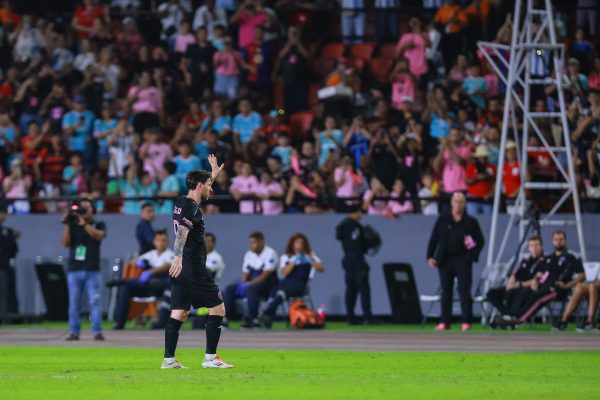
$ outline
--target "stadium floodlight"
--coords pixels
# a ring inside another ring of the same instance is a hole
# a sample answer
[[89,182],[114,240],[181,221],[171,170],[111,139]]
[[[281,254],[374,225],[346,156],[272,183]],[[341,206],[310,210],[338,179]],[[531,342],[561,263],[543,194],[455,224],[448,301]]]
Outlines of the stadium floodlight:
[[[508,269],[511,264],[507,261],[515,254],[505,254],[508,240],[515,237],[515,230],[518,229],[519,243],[523,243],[527,228],[532,226],[539,213],[530,211],[538,206],[527,200],[527,192],[534,191],[539,198],[552,192],[561,194],[555,202],[550,196],[544,196],[544,202],[553,201],[550,211],[539,217],[539,226],[559,226],[576,225],[578,246],[583,261],[586,260],[585,245],[567,115],[564,93],[565,48],[557,42],[551,0],[545,0],[541,8],[533,8],[540,2],[532,0],[516,0],[513,16],[511,44],[479,42],[478,48],[506,88],[502,125],[499,163],[495,191],[486,267],[487,271],[500,268]],[[501,200],[502,176],[507,141],[512,138],[516,144],[520,168],[521,186],[508,222],[505,227],[500,226],[499,215]],[[533,181],[528,173],[528,152],[543,152],[548,154],[557,172],[556,177],[549,181]],[[532,103],[535,88],[546,88],[554,84],[557,100],[555,107],[545,112],[535,112]],[[544,134],[544,126],[551,126],[557,140],[552,144]],[[560,214],[561,208],[572,201],[572,214]],[[541,145],[531,146],[529,140],[535,136]],[[488,274],[490,276],[505,276],[506,274]],[[523,245],[515,258],[520,258]],[[486,282],[483,289],[494,283]]]

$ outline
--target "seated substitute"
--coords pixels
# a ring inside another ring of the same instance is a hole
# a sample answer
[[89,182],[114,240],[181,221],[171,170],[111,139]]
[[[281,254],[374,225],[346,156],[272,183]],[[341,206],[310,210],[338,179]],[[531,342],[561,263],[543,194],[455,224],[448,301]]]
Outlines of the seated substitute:
[[283,301],[290,297],[299,297],[305,294],[308,282],[313,269],[319,272],[324,272],[324,267],[322,262],[312,250],[307,237],[301,233],[296,233],[290,237],[286,246],[285,253],[280,257],[279,275],[284,278],[272,289],[269,300],[262,317],[262,325],[267,329],[271,329],[272,325],[272,321],[277,309]]
[[278,260],[278,256],[274,249],[265,245],[265,239],[262,232],[253,232],[249,238],[249,245],[250,249],[245,253],[242,270],[242,280],[228,286],[225,291],[224,300],[228,319],[232,319],[236,317],[236,310],[235,303],[237,298],[243,298],[247,299],[247,306],[246,315],[243,316],[243,322],[241,326],[248,329],[259,326],[258,315],[259,303],[261,299],[266,299],[269,295],[277,283],[277,277],[275,273]]
[[599,301],[600,293],[600,281],[596,280],[597,281],[583,282],[578,282],[576,285],[572,295],[560,320],[554,323],[552,329],[562,331],[566,330],[568,326],[567,322],[572,313],[576,310],[580,302],[584,298],[588,299],[587,319],[576,325],[576,332],[595,331],[599,330],[596,324],[596,313]]
[[523,323],[533,316],[544,306],[548,303],[555,300],[565,300],[570,290],[578,284],[584,281],[585,276],[581,259],[572,252],[567,249],[567,242],[566,233],[562,231],[555,231],[552,236],[554,252],[545,258],[544,265],[536,276],[537,283],[531,286],[529,295],[523,306],[516,323]]
[[114,330],[120,330],[124,329],[128,314],[130,300],[134,297],[160,296],[163,292],[167,283],[168,271],[174,258],[174,252],[168,248],[169,239],[166,230],[159,230],[155,232],[153,242],[155,249],[145,253],[138,257],[136,262],[136,266],[144,270],[139,278],[123,280],[120,284],[121,286],[118,293],[114,317],[115,323]]
[[[502,317],[500,323],[506,321],[510,322],[519,313],[530,293],[530,287],[537,285],[537,281],[536,274],[540,271],[544,264],[545,260],[543,253],[543,246],[541,238],[537,234],[528,238],[528,245],[529,257],[523,259],[513,270],[506,287],[493,288],[488,291],[485,299],[492,304],[500,313]],[[490,326],[495,327],[496,321],[490,321]]]

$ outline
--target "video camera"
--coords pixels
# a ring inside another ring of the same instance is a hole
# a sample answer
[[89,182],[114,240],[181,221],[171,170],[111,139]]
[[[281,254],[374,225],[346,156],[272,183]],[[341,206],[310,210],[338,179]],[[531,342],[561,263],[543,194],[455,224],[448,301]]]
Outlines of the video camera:
[[63,221],[63,223],[71,225],[75,225],[79,223],[79,216],[82,216],[86,214],[88,210],[88,207],[86,207],[82,206],[77,203],[73,203],[70,208],[70,209],[65,218]]

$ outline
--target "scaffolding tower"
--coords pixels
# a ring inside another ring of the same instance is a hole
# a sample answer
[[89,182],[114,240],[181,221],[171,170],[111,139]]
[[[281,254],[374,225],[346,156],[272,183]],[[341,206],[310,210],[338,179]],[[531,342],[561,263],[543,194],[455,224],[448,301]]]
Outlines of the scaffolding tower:
[[[502,123],[501,140],[486,268],[489,278],[487,287],[510,267],[510,255],[505,255],[507,243],[518,232],[519,243],[523,244],[526,228],[531,226],[536,213],[530,211],[530,203],[526,196],[528,191],[535,191],[537,195],[553,192],[562,194],[547,213],[539,217],[539,226],[555,226],[576,225],[578,246],[582,260],[586,261],[585,246],[580,209],[563,88],[563,71],[565,64],[565,50],[562,44],[557,43],[551,0],[538,1],[530,0],[516,0],[512,23],[512,37],[510,46],[500,43],[478,42],[479,49],[506,88]],[[499,219],[503,182],[502,177],[504,167],[506,144],[511,137],[515,140],[520,166],[521,185],[508,224],[504,227],[500,226]],[[531,181],[528,172],[528,152],[547,152],[558,172],[555,181]],[[544,87],[555,84],[557,100],[556,108],[545,112],[535,112],[532,106],[532,88],[536,85]],[[558,127],[561,143],[550,143],[544,135],[540,126],[540,118]],[[559,214],[560,208],[572,201],[573,214]],[[533,136],[537,137],[541,145],[536,147],[529,146],[529,139]],[[540,74],[540,65],[534,63],[540,60],[546,60],[546,71]],[[517,254],[517,260],[523,253],[522,245]]]

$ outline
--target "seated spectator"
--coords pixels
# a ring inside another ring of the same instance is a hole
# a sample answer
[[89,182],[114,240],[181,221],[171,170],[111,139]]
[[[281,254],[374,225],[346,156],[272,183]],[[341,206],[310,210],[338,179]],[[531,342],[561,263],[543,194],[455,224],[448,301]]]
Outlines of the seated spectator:
[[363,120],[361,116],[355,116],[351,125],[346,131],[344,137],[344,145],[349,153],[353,158],[354,163],[353,164],[355,168],[361,168],[363,164],[363,159],[367,154],[369,149],[371,138],[371,133],[366,128]]
[[171,161],[165,161],[163,164],[163,171],[162,176],[166,177],[161,182],[159,191],[157,192],[157,196],[163,197],[167,197],[173,200],[165,199],[159,200],[158,202],[157,211],[159,214],[172,215],[174,208],[174,200],[180,195],[181,191],[179,180],[175,174],[176,174],[177,167],[175,163]]
[[469,66],[467,56],[464,54],[459,54],[456,59],[455,63],[449,71],[447,75],[446,80],[449,87],[451,83],[459,84],[462,85],[463,81],[467,76],[467,71]]
[[180,27],[178,34],[175,35],[175,40],[174,51],[175,53],[186,54],[187,49],[189,45],[195,43],[195,38],[191,31],[190,23],[187,21],[183,21]]
[[588,76],[588,81],[590,89],[600,90],[600,56],[596,56],[593,61],[592,70]]
[[469,68],[467,77],[463,81],[462,87],[465,92],[478,109],[484,109],[486,105],[485,97],[488,93],[489,89],[485,80],[481,75],[480,68],[478,64],[474,64]]
[[370,215],[375,215],[384,216],[387,210],[388,198],[390,194],[383,184],[376,177],[372,177],[370,181],[370,187],[363,195],[362,209]]
[[418,193],[418,196],[420,200],[420,205],[422,214],[427,215],[438,215],[438,205],[436,200],[432,198],[437,196],[437,191],[438,185],[434,185],[433,178],[430,173],[427,172],[422,175],[421,180],[421,184],[422,186]]
[[0,112],[0,146],[2,150],[5,154],[9,154],[16,150],[20,141],[18,128],[16,126],[12,121],[9,114],[5,109]]
[[487,160],[491,163],[496,167],[498,166],[500,147],[500,132],[498,126],[492,125],[493,126],[488,126],[485,132],[484,142],[490,154]]
[[485,145],[479,145],[473,155],[473,160],[467,165],[465,173],[465,179],[467,186],[468,199],[467,206],[467,211],[470,215],[483,214],[491,214],[492,210],[492,205],[489,201],[493,198],[496,173],[496,168],[492,163],[488,162],[489,152]]
[[258,326],[258,321],[259,303],[261,299],[267,298],[277,283],[277,276],[275,272],[279,258],[275,250],[265,244],[265,239],[262,232],[253,232],[249,238],[249,245],[250,249],[245,254],[242,267],[242,275],[241,282],[236,282],[226,287],[224,294],[225,307],[227,314],[227,319],[231,320],[238,316],[236,304],[236,299],[247,299],[247,311],[243,317],[242,328],[250,329]]
[[[133,162],[126,166],[120,184],[120,195],[125,198],[135,198],[140,197],[140,185],[141,187],[140,179],[141,171],[139,166],[134,162]],[[126,200],[124,202],[122,212],[129,215],[139,215],[141,208],[140,200]]]
[[82,163],[81,156],[77,153],[72,153],[70,157],[70,164],[63,169],[63,194],[68,195],[79,195],[88,191],[88,187],[84,172],[84,167]]
[[[25,175],[22,161],[18,159],[14,159],[11,163],[10,175],[3,178],[2,187],[6,199],[23,199],[28,197],[32,182],[31,176]],[[12,203],[12,214],[28,214],[30,210],[30,203],[26,200],[17,200]]]
[[286,246],[285,252],[280,258],[278,274],[282,279],[272,290],[261,320],[263,327],[270,330],[272,326],[272,320],[279,306],[290,297],[302,297],[306,292],[308,283],[311,277],[313,270],[323,273],[325,269],[321,260],[312,250],[307,237],[301,233],[296,233],[290,237]]
[[214,34],[212,39],[210,39],[210,43],[217,51],[221,51],[225,49],[225,45],[224,43],[225,39],[230,36],[226,36],[226,27],[223,25],[218,24],[214,28]]
[[132,298],[136,296],[140,297],[161,296],[167,284],[168,272],[175,256],[172,250],[168,249],[169,239],[166,230],[159,230],[154,233],[153,243],[154,249],[140,255],[136,261],[136,267],[143,270],[139,278],[129,279],[122,281],[118,293],[114,315],[115,325],[112,330],[123,330],[128,317],[129,308],[129,304]]
[[[148,172],[143,170],[140,175],[140,183],[138,191],[140,197],[148,197],[148,198],[156,196],[158,190],[158,186],[156,182]],[[154,200],[148,200],[154,205],[156,205]]]
[[160,181],[166,177],[162,168],[165,162],[173,158],[173,154],[170,146],[162,141],[162,135],[160,129],[156,127],[147,129],[144,136],[145,140],[138,150],[139,157],[143,162],[144,170],[148,172],[151,177]]
[[230,117],[224,113],[222,101],[216,99],[211,102],[210,109],[207,116],[203,121],[200,127],[200,132],[206,132],[209,130],[215,130],[219,135],[219,140],[228,143],[233,143],[230,135],[232,127],[232,122]]
[[567,69],[566,73],[563,77],[563,87],[571,93],[573,97],[582,97],[586,96],[589,90],[589,83],[587,77],[583,74],[579,72],[580,66],[579,61],[575,58],[569,58],[567,64]]
[[139,255],[144,254],[154,249],[154,243],[155,231],[152,226],[155,216],[155,208],[153,204],[149,202],[147,202],[141,205],[140,220],[137,224],[135,230],[135,236],[139,246],[137,254]]
[[261,173],[261,180],[258,185],[255,193],[257,197],[261,199],[261,208],[263,215],[278,215],[284,212],[282,197],[285,194],[279,182],[275,181],[267,171]]
[[486,301],[490,302],[499,312],[501,316],[498,320],[490,321],[490,326],[495,327],[499,324],[501,325],[506,321],[511,322],[513,318],[519,314],[520,308],[530,292],[530,290],[537,290],[539,285],[537,276],[543,272],[546,259],[543,254],[543,246],[541,238],[536,235],[528,237],[528,246],[529,256],[522,259],[512,272],[508,281],[505,287],[491,288],[486,295]]
[[315,133],[315,141],[318,157],[319,155],[319,167],[322,167],[330,153],[335,152],[340,154],[343,150],[343,140],[344,136],[341,130],[336,129],[336,119],[332,116],[327,116],[325,119],[325,128],[323,131]]
[[262,125],[262,118],[257,112],[252,110],[252,105],[248,99],[242,99],[239,104],[239,113],[234,117],[232,126],[235,136],[241,145],[245,145]]
[[252,214],[256,212],[256,202],[254,199],[250,200],[242,200],[244,197],[254,197],[259,187],[259,183],[256,177],[252,172],[252,167],[247,163],[243,163],[241,167],[240,175],[233,178],[229,191],[235,200],[239,202],[239,212],[243,214]]
[[176,176],[178,177],[181,187],[186,187],[185,178],[187,173],[195,169],[200,169],[201,167],[200,161],[197,156],[192,154],[192,146],[190,142],[186,140],[183,140],[178,143],[178,155],[173,158],[173,162],[177,165]]
[[393,186],[392,191],[390,194],[391,199],[387,203],[387,208],[384,214],[392,217],[397,218],[401,214],[409,213],[413,212],[414,206],[410,194],[410,192],[406,190],[403,181],[400,179],[396,179]]
[[334,173],[334,177],[336,189],[336,196],[338,199],[338,212],[343,212],[354,204],[356,204],[358,200],[343,200],[347,198],[357,198],[360,194],[360,188],[362,187],[364,180],[359,170],[354,170],[350,156],[344,156],[339,167],[335,168]]
[[271,156],[277,156],[281,161],[283,167],[289,167],[291,164],[291,157],[293,150],[294,150],[290,144],[290,137],[286,134],[283,133],[278,136],[278,144],[271,152]]
[[132,86],[127,93],[127,101],[133,114],[134,122],[133,121],[134,128],[137,133],[143,133],[147,128],[158,127],[164,125],[163,93],[154,83],[149,71],[142,71],[139,77],[137,85]]
[[575,30],[575,40],[571,44],[571,55],[579,61],[581,68],[582,73],[587,73],[590,71],[591,67],[593,48],[589,41],[585,37],[585,31],[580,27]]

